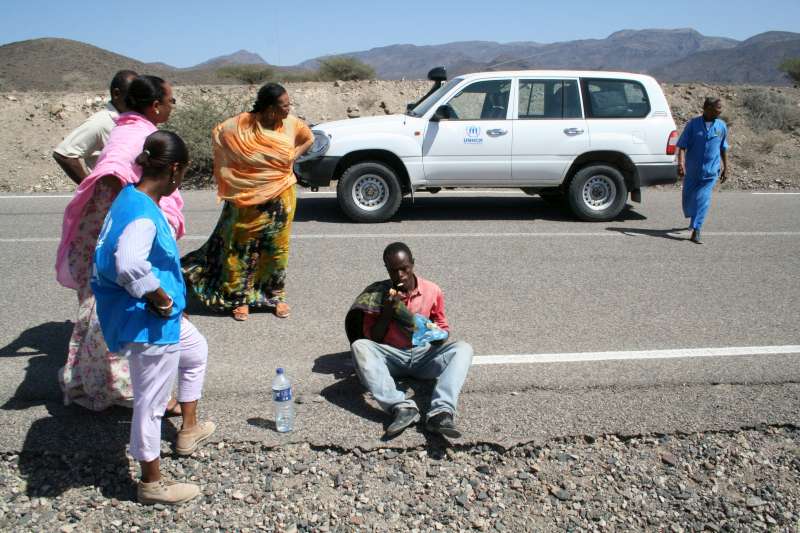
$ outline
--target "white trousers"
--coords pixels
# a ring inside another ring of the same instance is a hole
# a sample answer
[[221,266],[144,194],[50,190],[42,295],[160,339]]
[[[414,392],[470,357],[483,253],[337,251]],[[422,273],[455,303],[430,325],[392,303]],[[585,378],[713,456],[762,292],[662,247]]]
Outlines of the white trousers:
[[161,422],[177,375],[178,383],[177,402],[191,402],[200,399],[206,371],[208,350],[206,339],[202,336],[193,324],[184,317],[181,322],[181,331],[179,343],[170,345],[156,345],[144,343],[127,343],[119,353],[128,359],[134,398],[130,440],[130,453],[136,460],[148,462],[160,458],[161,442]]

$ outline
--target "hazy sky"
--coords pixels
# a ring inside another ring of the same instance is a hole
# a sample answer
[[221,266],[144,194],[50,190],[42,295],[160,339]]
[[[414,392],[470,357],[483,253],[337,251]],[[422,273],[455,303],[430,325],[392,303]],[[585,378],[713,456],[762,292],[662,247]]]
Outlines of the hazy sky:
[[384,45],[406,43],[421,45],[470,40],[553,42],[589,38],[603,38],[620,29],[671,28],[692,27],[706,35],[744,39],[767,30],[800,31],[800,0],[733,0],[711,3],[682,0],[649,1],[645,0],[564,0],[559,2],[528,0],[407,0],[403,1],[351,0],[260,1],[256,0],[165,0],[159,1],[77,0],[0,0],[0,44],[41,37],[61,37],[83,41],[145,62],[162,61],[177,67],[191,66],[215,56],[245,49],[260,54],[267,62],[286,66],[325,54],[363,50]]

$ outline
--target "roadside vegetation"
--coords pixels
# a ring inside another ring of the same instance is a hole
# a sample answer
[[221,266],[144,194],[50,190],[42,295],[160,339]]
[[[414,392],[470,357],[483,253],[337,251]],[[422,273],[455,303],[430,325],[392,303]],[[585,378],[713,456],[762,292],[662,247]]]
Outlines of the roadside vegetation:
[[747,88],[742,99],[742,104],[750,118],[749,127],[755,131],[761,131],[776,130],[784,132],[789,132],[800,129],[800,108],[788,97],[770,88]]
[[242,84],[255,85],[269,81],[288,82],[323,81],[353,81],[373,79],[377,76],[372,67],[356,58],[348,56],[334,56],[320,60],[317,70],[283,70],[261,65],[233,65],[220,68],[215,72],[220,79],[237,81]]
[[274,78],[275,72],[274,68],[258,65],[231,65],[220,68],[216,72],[220,78],[224,79],[237,81],[241,83],[252,85],[258,84]]
[[248,109],[251,101],[232,97],[210,99],[201,95],[188,96],[182,100],[181,104],[163,127],[180,135],[186,143],[191,155],[191,165],[186,175],[182,187],[188,189],[195,189],[207,187],[213,184],[213,156],[211,140],[211,133],[214,127],[226,119],[244,111]]
[[800,83],[800,58],[790,58],[785,60],[780,64],[779,69],[785,73],[790,79],[796,83]]
[[352,81],[374,79],[376,75],[374,69],[365,63],[355,58],[346,56],[336,56],[320,60],[320,65],[318,71],[321,81],[332,81],[337,80],[348,81]]

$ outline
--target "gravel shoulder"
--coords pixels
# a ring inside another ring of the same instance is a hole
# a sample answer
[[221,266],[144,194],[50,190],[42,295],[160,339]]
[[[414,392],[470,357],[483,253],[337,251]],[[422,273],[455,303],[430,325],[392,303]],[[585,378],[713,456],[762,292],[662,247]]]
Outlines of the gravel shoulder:
[[794,531],[800,524],[800,430],[795,427],[761,427],[735,432],[707,433],[559,439],[542,445],[524,444],[505,451],[486,445],[460,448],[441,443],[422,448],[343,451],[328,447],[311,448],[307,443],[274,447],[253,443],[215,443],[182,460],[164,451],[161,468],[171,478],[192,480],[204,485],[201,497],[177,509],[141,506],[134,502],[135,489],[128,472],[133,469],[124,455],[40,453],[4,454],[0,460],[0,526],[3,530],[58,531],[275,531],[294,532],[317,531],[623,531]]

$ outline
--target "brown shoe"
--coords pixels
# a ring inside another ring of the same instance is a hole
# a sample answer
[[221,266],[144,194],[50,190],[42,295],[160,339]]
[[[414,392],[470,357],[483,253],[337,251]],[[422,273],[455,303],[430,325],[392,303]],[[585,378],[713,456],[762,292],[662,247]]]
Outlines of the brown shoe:
[[194,426],[188,429],[181,429],[178,433],[176,443],[176,452],[182,456],[190,455],[206,440],[213,434],[216,428],[215,423],[208,421],[203,422],[199,422]]
[[180,483],[163,479],[155,482],[147,483],[139,481],[137,488],[137,498],[140,504],[153,504],[178,505],[189,501],[196,497],[200,494],[200,489],[196,484]]
[[275,307],[274,314],[279,318],[286,318],[290,316],[291,310],[290,306],[284,302],[278,302]]

